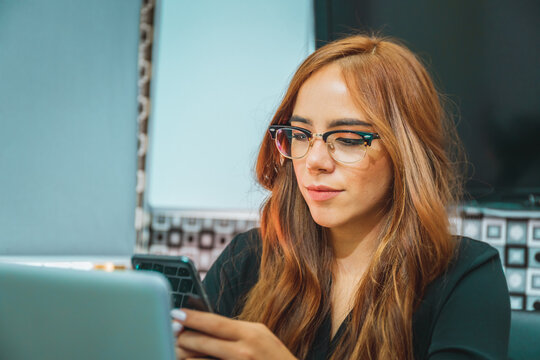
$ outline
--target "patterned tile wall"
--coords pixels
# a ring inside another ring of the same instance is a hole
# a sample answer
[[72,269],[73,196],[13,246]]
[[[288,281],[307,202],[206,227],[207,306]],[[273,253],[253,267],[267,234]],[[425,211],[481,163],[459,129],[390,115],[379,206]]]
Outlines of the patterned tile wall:
[[507,281],[510,294],[510,302],[513,310],[540,311],[540,211],[522,211],[500,210],[485,208],[463,207],[459,217],[452,219],[456,227],[456,233],[489,243],[499,251]]
[[148,237],[149,253],[176,256],[186,256],[192,259],[203,277],[213,263],[235,235],[258,226],[258,216],[249,213],[180,211],[176,210],[152,209],[149,231],[143,234]]
[[[458,217],[452,218],[456,233],[489,243],[499,251],[503,265],[510,293],[511,307],[515,310],[540,311],[540,211],[505,211],[473,207],[462,207]],[[163,209],[151,209],[151,218],[148,228],[143,234],[149,247],[148,251],[153,254],[182,255],[190,257],[195,263],[203,276],[221,252],[236,234],[258,226],[257,214],[245,213],[186,211]]]

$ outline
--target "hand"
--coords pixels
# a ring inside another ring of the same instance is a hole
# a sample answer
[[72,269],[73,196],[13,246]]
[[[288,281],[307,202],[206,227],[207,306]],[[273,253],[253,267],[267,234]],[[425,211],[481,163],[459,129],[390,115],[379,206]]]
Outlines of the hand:
[[208,356],[224,359],[236,360],[251,359],[286,360],[295,358],[280,340],[263,324],[230,319],[216,314],[185,309],[179,310],[175,309],[171,313],[174,319],[180,323],[183,327],[179,334],[176,344],[176,355],[178,359],[198,358]]

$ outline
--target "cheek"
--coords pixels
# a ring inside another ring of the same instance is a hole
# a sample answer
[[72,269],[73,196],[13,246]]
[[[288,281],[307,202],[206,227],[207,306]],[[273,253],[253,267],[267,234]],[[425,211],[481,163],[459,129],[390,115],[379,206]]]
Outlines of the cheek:
[[304,192],[305,190],[306,189],[301,186],[304,182],[303,179],[304,179],[305,169],[305,161],[299,160],[290,160],[293,162],[293,166],[294,176],[295,176],[297,181],[297,185],[300,190],[301,195],[302,194],[303,198],[307,201],[306,197],[308,195]]
[[360,200],[373,204],[381,201],[387,197],[393,180],[393,172],[389,160],[386,156],[382,156],[375,159],[372,158],[367,168],[350,169],[352,170],[347,176],[350,181],[349,183],[354,187],[354,191]]
[[385,151],[384,154],[380,158],[379,162],[380,162],[378,171],[377,176],[380,180],[381,184],[381,188],[387,193],[392,185],[394,176],[393,173],[393,165],[388,155]]
[[290,160],[293,164],[293,170],[298,184],[302,184],[303,165],[301,161],[295,160]]

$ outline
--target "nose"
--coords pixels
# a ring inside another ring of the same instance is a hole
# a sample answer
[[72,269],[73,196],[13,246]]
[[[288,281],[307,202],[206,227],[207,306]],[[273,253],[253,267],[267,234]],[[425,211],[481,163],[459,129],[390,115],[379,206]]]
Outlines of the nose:
[[333,172],[335,165],[335,163],[328,151],[327,145],[323,139],[321,134],[314,134],[312,140],[311,147],[308,152],[306,156],[306,165],[308,170],[312,172]]

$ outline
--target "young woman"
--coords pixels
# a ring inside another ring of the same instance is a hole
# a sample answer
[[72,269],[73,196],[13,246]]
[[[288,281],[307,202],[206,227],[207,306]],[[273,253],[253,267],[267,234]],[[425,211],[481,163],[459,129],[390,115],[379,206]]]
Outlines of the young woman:
[[506,359],[510,318],[509,296],[498,252],[487,243],[451,236],[447,209],[459,199],[459,182],[448,151],[458,138],[447,124],[438,95],[426,70],[410,51],[393,41],[376,37],[354,36],[325,45],[308,57],[298,69],[262,143],[256,169],[259,183],[271,192],[261,211],[261,227],[237,236],[225,250],[206,276],[204,283],[217,315],[187,310],[173,311],[173,316],[186,330],[180,331],[177,342],[177,358],[215,357],[225,359]]

